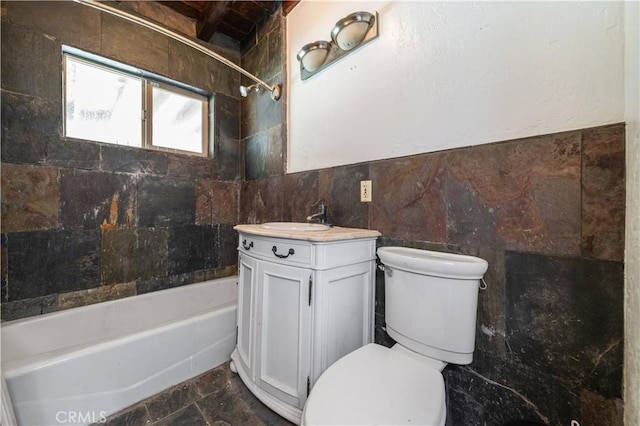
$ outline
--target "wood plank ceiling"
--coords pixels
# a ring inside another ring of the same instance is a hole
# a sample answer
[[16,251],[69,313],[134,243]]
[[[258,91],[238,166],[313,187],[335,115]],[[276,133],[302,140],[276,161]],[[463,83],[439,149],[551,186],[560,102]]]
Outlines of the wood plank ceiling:
[[[209,41],[214,34],[219,32],[239,42],[244,42],[252,33],[256,27],[266,19],[281,2],[270,1],[244,0],[217,0],[215,1],[158,1],[163,5],[172,9],[180,14],[196,21],[196,34],[199,39]],[[297,4],[298,0],[283,2],[283,10],[286,14]]]

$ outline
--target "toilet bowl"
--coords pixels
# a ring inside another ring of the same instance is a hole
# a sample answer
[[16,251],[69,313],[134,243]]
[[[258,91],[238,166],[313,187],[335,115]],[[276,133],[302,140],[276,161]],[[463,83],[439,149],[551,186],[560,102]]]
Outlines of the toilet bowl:
[[375,344],[369,344],[339,359],[324,372],[314,385],[304,407],[301,425],[444,425],[446,420],[446,397],[442,370],[448,363],[467,364],[471,362],[474,349],[478,286],[488,266],[487,261],[475,257],[398,247],[382,247],[377,251],[385,269],[386,320],[388,334],[399,343],[390,348]]

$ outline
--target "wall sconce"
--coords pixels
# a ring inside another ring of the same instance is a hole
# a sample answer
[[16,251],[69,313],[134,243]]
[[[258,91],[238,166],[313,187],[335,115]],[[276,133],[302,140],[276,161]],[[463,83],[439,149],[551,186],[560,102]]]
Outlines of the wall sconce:
[[377,12],[374,14],[364,11],[353,13],[343,18],[337,22],[331,32],[332,42],[322,41],[318,41],[307,44],[297,53],[297,58],[300,63],[301,80],[306,80],[338,60],[346,56],[353,51],[378,37],[379,33],[378,28],[378,16]]
[[297,59],[301,62],[301,67],[310,72],[314,72],[323,65],[328,55],[331,46],[329,42],[323,41],[315,41],[304,46],[297,55]]

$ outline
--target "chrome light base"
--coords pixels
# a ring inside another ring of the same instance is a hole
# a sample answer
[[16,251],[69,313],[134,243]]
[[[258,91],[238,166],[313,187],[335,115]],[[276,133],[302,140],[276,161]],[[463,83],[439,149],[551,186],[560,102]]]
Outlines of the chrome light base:
[[[319,41],[307,44],[300,51],[297,56],[300,66],[301,79],[305,80],[313,76],[326,68],[335,62],[347,56],[378,37],[379,35],[379,17],[377,12],[373,13],[365,12],[357,12],[347,16],[336,23],[331,33],[333,42]],[[304,58],[308,53],[318,49],[323,49],[327,47],[329,51],[321,65],[317,66],[310,66],[311,70],[306,68]],[[347,44],[340,40],[340,35],[346,29],[353,24],[360,24],[366,22],[369,26],[364,35],[359,34],[355,34]],[[339,46],[341,46],[349,50],[344,50]]]

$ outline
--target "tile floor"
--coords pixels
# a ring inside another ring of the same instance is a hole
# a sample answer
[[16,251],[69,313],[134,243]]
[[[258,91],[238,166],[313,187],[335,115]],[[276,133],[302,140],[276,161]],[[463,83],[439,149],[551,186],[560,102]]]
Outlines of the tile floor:
[[270,410],[255,397],[242,382],[238,375],[231,372],[228,362],[201,375],[170,388],[109,417],[105,424],[111,426],[206,426],[241,425],[252,426],[257,425],[292,426],[292,424]]

